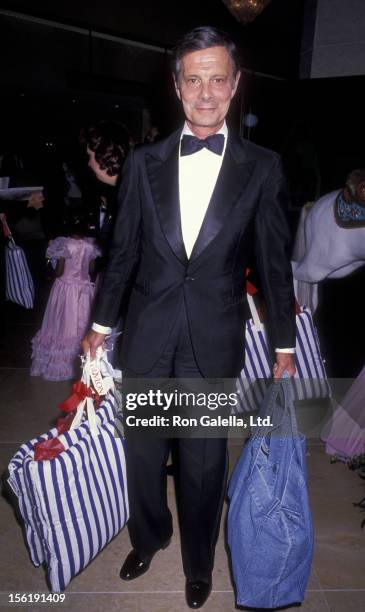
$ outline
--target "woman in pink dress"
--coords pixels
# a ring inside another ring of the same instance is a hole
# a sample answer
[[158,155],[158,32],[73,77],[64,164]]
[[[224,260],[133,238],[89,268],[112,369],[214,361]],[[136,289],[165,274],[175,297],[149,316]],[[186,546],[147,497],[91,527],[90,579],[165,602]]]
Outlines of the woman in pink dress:
[[81,341],[88,328],[91,307],[94,297],[95,287],[90,278],[95,258],[100,255],[100,251],[93,239],[85,238],[82,227],[83,223],[81,217],[76,214],[69,225],[69,237],[59,237],[52,241],[47,250],[46,257],[52,260],[57,260],[56,271],[56,279],[52,287],[41,327],[32,341],[32,353],[31,376],[42,376],[47,380],[57,381],[70,379],[77,376],[78,357],[81,353]]

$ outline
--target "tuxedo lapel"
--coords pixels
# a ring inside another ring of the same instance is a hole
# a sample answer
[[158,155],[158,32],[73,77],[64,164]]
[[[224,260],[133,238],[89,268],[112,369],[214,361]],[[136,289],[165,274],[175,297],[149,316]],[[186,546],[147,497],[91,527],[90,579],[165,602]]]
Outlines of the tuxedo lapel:
[[240,142],[233,136],[229,135],[226,149],[220,172],[205,216],[199,233],[191,254],[190,260],[196,259],[216,236],[222,227],[224,222],[239,198],[247,187],[256,162],[252,160],[248,161],[244,150]]
[[[177,130],[165,141],[161,142],[153,153],[146,153],[146,165],[151,189],[161,227],[172,250],[181,262],[185,265],[189,262],[186,252],[182,234],[179,195],[179,145],[181,130]],[[190,261],[197,258],[217,235],[229,214],[247,187],[255,165],[255,160],[248,160],[244,149],[241,143],[235,136],[230,133],[222,165],[205,217],[190,257]]]
[[179,198],[179,142],[181,130],[173,134],[163,143],[161,143],[161,147],[154,155],[150,154],[146,154],[146,163],[149,180],[161,227],[172,250],[185,266],[188,260],[184,245],[182,234]]

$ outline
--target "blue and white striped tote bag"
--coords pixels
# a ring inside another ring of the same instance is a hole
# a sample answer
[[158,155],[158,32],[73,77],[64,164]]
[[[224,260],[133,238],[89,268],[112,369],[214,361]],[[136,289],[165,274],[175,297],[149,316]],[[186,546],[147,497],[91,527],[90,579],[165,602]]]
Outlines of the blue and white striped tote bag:
[[34,284],[23,249],[16,245],[11,236],[5,250],[6,289],[6,299],[16,303],[28,309],[32,309],[34,302]]
[[[129,514],[124,443],[117,430],[118,415],[115,399],[105,400],[95,413],[95,423],[97,431],[92,431],[89,422],[85,421],[72,430],[59,436],[56,428],[39,438],[22,445],[10,463],[9,468],[10,476],[8,482],[18,497],[20,510],[24,519],[27,540],[32,561],[37,566],[45,562],[49,582],[52,592],[64,591],[72,578],[87,566],[112,538],[116,536],[128,520]],[[57,437],[66,449],[53,460],[35,461],[33,446],[36,442]]]
[[[257,410],[263,400],[267,387],[268,381],[272,376],[272,361],[270,357],[266,332],[264,324],[261,322],[252,296],[247,295],[252,317],[246,324],[245,351],[245,364],[237,381],[238,405],[234,410],[239,412]],[[307,307],[303,306],[300,313],[296,315],[296,345],[295,356],[296,372],[292,386],[295,400],[328,398],[331,394],[330,388],[320,350],[319,341],[310,311]]]

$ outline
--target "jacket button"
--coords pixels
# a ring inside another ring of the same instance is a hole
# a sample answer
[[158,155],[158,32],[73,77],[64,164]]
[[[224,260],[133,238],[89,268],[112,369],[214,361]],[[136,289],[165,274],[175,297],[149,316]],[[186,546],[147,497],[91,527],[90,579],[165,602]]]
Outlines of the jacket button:
[[185,281],[192,281],[196,280],[192,277],[187,275],[186,277],[185,275]]

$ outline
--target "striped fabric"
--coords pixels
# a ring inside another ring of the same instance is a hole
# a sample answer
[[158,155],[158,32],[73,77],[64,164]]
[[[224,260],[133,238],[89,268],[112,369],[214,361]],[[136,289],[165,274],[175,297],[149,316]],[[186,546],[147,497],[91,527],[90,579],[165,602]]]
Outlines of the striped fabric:
[[[294,395],[296,400],[325,398],[330,396],[330,391],[323,360],[321,356],[319,342],[310,311],[307,307],[303,306],[301,311],[296,317],[296,350],[295,354],[296,372],[293,384]],[[237,381],[238,405],[234,410],[239,412],[257,410],[261,403],[265,394],[269,380],[272,375],[272,362],[269,352],[266,334],[264,326],[259,327],[255,325],[253,319],[249,319],[246,325],[245,354],[245,365]]]
[[11,237],[8,244],[5,249],[6,286],[6,299],[16,303],[28,309],[32,309],[34,301],[34,284],[29,269],[24,251],[19,247],[15,243]]
[[128,520],[129,515],[124,447],[124,441],[118,434],[118,416],[115,401],[111,399],[104,402],[96,412],[99,435],[92,437],[87,420],[75,429],[58,437],[66,449],[56,459],[44,461],[34,461],[33,445],[38,441],[57,437],[57,430],[53,429],[48,433],[21,446],[11,461],[9,467],[10,476],[8,482],[19,499],[19,507],[24,520],[27,541],[32,562],[38,567],[45,560],[49,582],[52,592],[63,591],[73,577],[86,567],[89,563],[122,528]]

